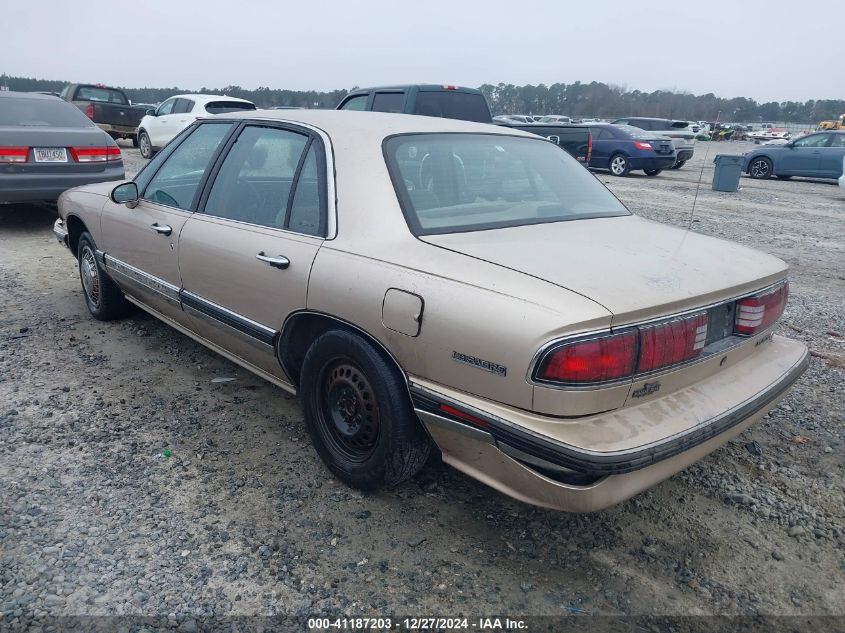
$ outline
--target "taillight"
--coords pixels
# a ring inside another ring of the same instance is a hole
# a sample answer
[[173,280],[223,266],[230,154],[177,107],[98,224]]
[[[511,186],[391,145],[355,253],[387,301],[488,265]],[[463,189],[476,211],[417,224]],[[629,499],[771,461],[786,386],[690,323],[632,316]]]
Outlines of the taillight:
[[117,147],[72,147],[70,152],[75,161],[80,163],[97,162],[116,161],[121,160],[121,150]]
[[647,142],[645,142],[635,141],[634,145],[637,149],[644,150],[652,150],[653,148],[651,144]]
[[443,85],[442,88],[446,90],[458,90],[459,88],[459,86],[455,85]]
[[784,282],[773,288],[759,294],[739,300],[736,305],[736,314],[734,330],[736,334],[750,336],[766,329],[777,321],[783,313],[787,302],[789,290],[788,282]]
[[85,113],[87,117],[93,120],[95,115],[94,113],[95,109],[93,103],[89,103],[86,108],[86,109]]
[[637,331],[631,331],[565,344],[548,353],[542,360],[537,372],[537,378],[541,380],[568,383],[590,383],[607,381],[631,376],[636,366],[637,358]]
[[0,163],[22,163],[27,162],[29,147],[0,147]]
[[706,312],[688,317],[653,325],[643,326],[639,328],[640,351],[637,372],[642,373],[684,362],[698,357],[705,345],[707,334],[708,318]]

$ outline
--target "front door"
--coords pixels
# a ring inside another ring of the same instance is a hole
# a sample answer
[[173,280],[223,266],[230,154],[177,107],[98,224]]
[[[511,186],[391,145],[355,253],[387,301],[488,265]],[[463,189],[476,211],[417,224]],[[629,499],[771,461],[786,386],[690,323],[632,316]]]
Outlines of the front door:
[[192,328],[207,339],[256,368],[290,383],[277,360],[275,350],[276,339],[288,315],[306,307],[308,280],[313,262],[326,234],[327,210],[325,152],[321,139],[305,129],[268,123],[244,125],[203,197],[197,213],[187,221],[180,236],[179,261],[183,284],[182,303],[192,320]]
[[819,176],[838,179],[843,173],[843,159],[845,159],[845,134],[839,133],[829,133],[830,139],[827,146],[821,148],[819,171]]
[[821,148],[828,143],[828,134],[813,134],[797,140],[781,152],[779,164],[775,169],[775,174],[792,175],[818,175],[821,156]]
[[181,281],[178,261],[179,235],[192,212],[201,182],[218,147],[232,127],[231,122],[202,126],[189,135],[171,153],[159,155],[136,179],[141,199],[134,208],[107,202],[110,207],[102,214],[101,229],[103,236],[105,267],[127,294],[157,312],[178,322],[186,321],[180,302]]

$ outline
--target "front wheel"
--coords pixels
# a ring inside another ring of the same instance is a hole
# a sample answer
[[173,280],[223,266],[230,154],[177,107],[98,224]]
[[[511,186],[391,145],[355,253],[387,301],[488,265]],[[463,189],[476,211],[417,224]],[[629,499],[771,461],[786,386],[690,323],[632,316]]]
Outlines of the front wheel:
[[611,157],[609,164],[609,168],[612,175],[619,177],[627,176],[631,168],[630,163],[624,155],[620,154],[616,154]]
[[773,166],[771,160],[765,157],[759,157],[754,159],[753,159],[749,167],[748,172],[749,176],[754,179],[767,179],[772,176]]
[[663,171],[660,169],[644,169],[644,173],[648,176],[654,177],[661,173]]
[[138,144],[142,158],[149,159],[153,157],[153,151],[151,143],[148,135],[145,131],[141,131],[138,136]]
[[333,474],[350,486],[361,489],[375,489],[385,485],[395,485],[413,476],[423,467],[431,451],[432,443],[412,407],[403,377],[368,343],[359,336],[343,330],[330,330],[318,338],[310,347],[303,362],[301,381],[301,390],[306,428],[318,453]]
[[127,300],[120,289],[102,268],[96,258],[96,248],[92,236],[86,231],[80,238],[78,246],[78,261],[80,277],[87,306],[90,312],[96,319],[104,321],[117,319],[125,316],[131,312],[131,305]]

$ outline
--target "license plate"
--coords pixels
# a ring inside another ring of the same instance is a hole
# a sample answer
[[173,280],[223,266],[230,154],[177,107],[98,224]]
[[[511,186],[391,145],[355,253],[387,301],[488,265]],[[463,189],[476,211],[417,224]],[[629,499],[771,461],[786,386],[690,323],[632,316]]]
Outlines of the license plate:
[[67,162],[67,155],[66,148],[34,148],[34,156],[35,162]]

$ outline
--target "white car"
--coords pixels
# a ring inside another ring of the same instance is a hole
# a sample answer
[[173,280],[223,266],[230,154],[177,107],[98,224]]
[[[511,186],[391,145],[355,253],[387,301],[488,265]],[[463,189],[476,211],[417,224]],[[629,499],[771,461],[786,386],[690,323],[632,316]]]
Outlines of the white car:
[[540,118],[539,121],[540,123],[563,124],[567,125],[572,123],[570,116],[558,115],[547,115]]
[[839,177],[838,181],[839,187],[845,189],[845,158],[843,158],[843,172],[841,176]]
[[198,118],[210,115],[257,109],[252,102],[242,99],[220,95],[196,94],[183,94],[174,96],[166,100],[154,110],[149,110],[140,123],[138,129],[138,143],[141,155],[148,159]]

